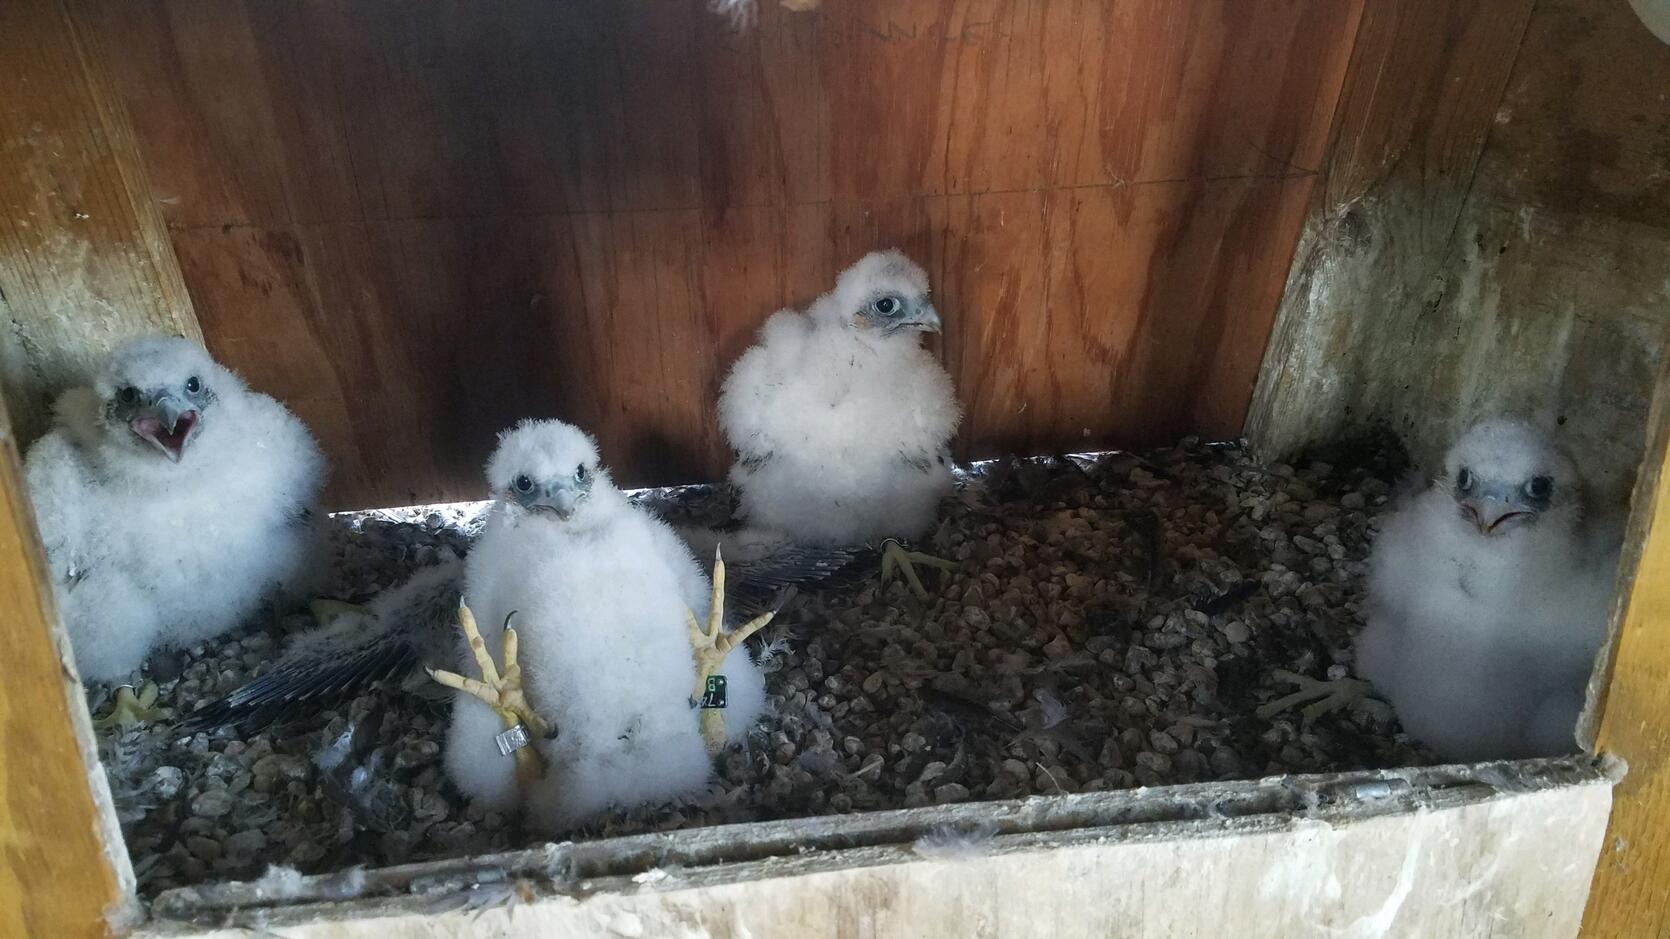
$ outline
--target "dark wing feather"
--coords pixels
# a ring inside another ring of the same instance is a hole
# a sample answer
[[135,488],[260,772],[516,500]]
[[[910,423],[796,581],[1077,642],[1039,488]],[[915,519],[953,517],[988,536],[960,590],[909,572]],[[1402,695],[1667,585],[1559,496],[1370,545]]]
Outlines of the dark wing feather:
[[727,564],[728,583],[727,606],[741,616],[750,617],[774,608],[784,591],[792,587],[831,589],[849,586],[860,581],[873,572],[878,555],[875,549],[867,547],[834,547],[784,543],[755,558]]
[[177,725],[183,735],[230,725],[245,733],[256,732],[275,723],[289,723],[345,703],[380,680],[409,672],[416,662],[415,649],[399,637],[375,628],[378,624],[368,618],[353,617],[365,623],[367,634],[365,642],[355,649],[317,648],[304,642],[305,648],[289,652],[275,668],[187,716]]
[[248,734],[276,723],[293,723],[352,700],[380,681],[404,679],[428,658],[439,656],[450,661],[462,571],[461,562],[453,561],[422,570],[403,584],[376,596],[364,614],[348,614],[295,640],[271,670],[219,699],[182,718],[177,726],[182,735],[230,725]]
[[912,454],[902,451],[899,455],[900,462],[911,469],[924,474],[929,472],[934,466],[936,461],[923,454]]

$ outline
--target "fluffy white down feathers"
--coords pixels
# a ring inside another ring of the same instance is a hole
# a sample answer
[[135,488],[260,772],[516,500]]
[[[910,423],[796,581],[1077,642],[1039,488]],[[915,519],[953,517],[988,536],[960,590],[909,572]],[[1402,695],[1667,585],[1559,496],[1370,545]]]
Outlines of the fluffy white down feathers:
[[[1497,419],[1474,426],[1449,452],[1443,477],[1384,520],[1370,560],[1368,623],[1357,640],[1357,671],[1393,704],[1407,730],[1448,760],[1463,761],[1560,754],[1576,750],[1574,731],[1592,665],[1608,624],[1620,531],[1584,518],[1581,480],[1572,462],[1526,423]],[[1532,498],[1543,484],[1546,479],[1548,497]]]
[[[320,487],[325,463],[307,429],[276,400],[248,390],[237,377],[187,340],[158,337],[132,341],[113,352],[92,388],[67,391],[56,407],[56,426],[28,451],[25,476],[50,565],[56,598],[84,680],[117,681],[139,667],[154,648],[192,644],[233,628],[253,614],[264,600],[308,586],[318,530],[306,514]],[[149,397],[172,394],[199,414],[177,456],[137,434],[119,406],[121,396],[141,407]]]
[[[938,502],[953,488],[947,448],[961,417],[949,375],[919,341],[918,328],[937,328],[925,272],[897,251],[871,253],[842,274],[833,290],[817,299],[804,314],[785,309],[773,315],[761,330],[759,341],[738,360],[724,384],[719,403],[720,423],[737,458],[730,477],[740,491],[741,510],[750,525],[775,530],[800,543],[855,544],[888,536],[915,537],[925,532],[935,520]],[[914,328],[888,328],[870,323],[860,314],[880,298],[894,298],[933,322]]]
[[[531,822],[550,831],[572,828],[608,809],[663,802],[700,791],[713,771],[689,697],[696,671],[685,625],[686,607],[705,619],[710,598],[708,578],[669,527],[630,503],[611,481],[589,436],[564,423],[527,421],[504,433],[488,467],[488,485],[499,500],[466,564],[466,594],[490,650],[500,649],[505,618],[515,613],[526,692],[534,708],[558,727],[557,739],[538,743],[549,764],[548,774],[524,795],[518,791],[512,759],[499,754],[493,737],[503,728],[489,708],[470,696],[457,694],[446,747],[446,766],[460,790],[493,809],[508,810],[524,803]],[[764,676],[743,647],[737,647],[723,665],[730,690],[725,722],[731,740],[739,739],[755,723],[765,707]],[[525,478],[530,490],[585,489],[566,519],[517,498],[516,487]]]

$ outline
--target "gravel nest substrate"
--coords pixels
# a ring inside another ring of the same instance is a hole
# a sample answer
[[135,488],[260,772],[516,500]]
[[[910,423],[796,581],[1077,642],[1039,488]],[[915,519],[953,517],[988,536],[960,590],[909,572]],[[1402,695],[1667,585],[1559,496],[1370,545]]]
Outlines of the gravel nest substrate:
[[[1256,709],[1292,690],[1275,671],[1335,679],[1349,673],[1352,635],[1360,626],[1365,561],[1376,522],[1403,462],[1394,444],[1377,441],[1266,468],[1237,447],[1189,441],[1163,451],[991,461],[967,472],[934,537],[920,547],[957,562],[953,573],[924,570],[933,597],[921,602],[902,583],[800,593],[785,604],[763,650],[773,711],[747,746],[723,753],[711,791],[693,802],[614,815],[574,835],[592,837],[724,823],[1129,787],[1435,763],[1401,732],[1386,706],[1370,699],[1310,721],[1297,708],[1263,720]],[[166,721],[99,732],[100,748],[144,898],[170,887],[255,876],[272,863],[315,872],[503,850],[544,840],[509,819],[473,808],[445,779],[440,759],[446,707],[416,694],[367,693],[346,709],[242,738],[227,730],[175,739]],[[480,507],[429,512],[374,512],[334,517],[335,596],[361,601],[450,552],[466,552]],[[158,672],[161,704],[184,714],[250,680],[275,658],[290,632],[313,626],[306,614],[274,617],[196,649]],[[643,494],[660,512],[683,519],[724,515],[726,491],[694,487]],[[89,689],[95,715],[108,709],[112,688]]]

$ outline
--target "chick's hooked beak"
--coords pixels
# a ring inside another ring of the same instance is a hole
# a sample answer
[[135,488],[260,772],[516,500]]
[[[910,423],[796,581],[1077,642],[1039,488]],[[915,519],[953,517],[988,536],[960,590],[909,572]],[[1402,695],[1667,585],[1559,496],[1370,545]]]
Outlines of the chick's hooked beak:
[[1532,510],[1516,501],[1510,494],[1486,491],[1461,500],[1459,504],[1462,516],[1476,526],[1480,534],[1489,537],[1502,534],[1530,520],[1536,514]]
[[910,318],[900,324],[901,327],[927,333],[940,333],[942,329],[942,322],[935,308],[931,304],[923,303]]
[[179,461],[201,425],[201,414],[194,406],[166,392],[158,396],[148,405],[141,408],[130,422],[130,427],[135,434],[153,445],[175,462]]
[[531,512],[555,515],[558,519],[566,521],[572,517],[580,504],[589,494],[589,487],[584,487],[569,479],[534,485],[529,492],[523,492],[512,486],[511,495],[518,503]]

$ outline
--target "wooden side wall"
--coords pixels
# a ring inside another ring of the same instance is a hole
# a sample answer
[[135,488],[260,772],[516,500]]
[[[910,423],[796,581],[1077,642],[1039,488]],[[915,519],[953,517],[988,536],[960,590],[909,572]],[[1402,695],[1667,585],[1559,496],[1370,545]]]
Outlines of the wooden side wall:
[[0,4],[0,381],[19,439],[26,443],[45,429],[52,398],[96,368],[111,347],[126,338],[155,331],[200,338],[192,308],[119,94],[112,85],[99,36],[77,22],[65,0],[10,0]]
[[[1619,508],[1628,497],[1641,455],[1654,380],[1670,328],[1670,104],[1670,48],[1651,35],[1625,3],[1588,3],[1581,0],[1441,0],[1369,6],[1357,55],[1364,56],[1379,21],[1401,20],[1407,37],[1383,66],[1351,69],[1326,179],[1308,218],[1247,430],[1266,455],[1281,456],[1317,439],[1375,423],[1386,423],[1406,438],[1421,464],[1432,466],[1463,427],[1484,413],[1517,410],[1554,425],[1607,502]],[[1429,27],[1451,22],[1449,32],[1422,32],[1423,11]],[[1360,110],[1370,116],[1355,125],[1348,118]]]
[[1670,720],[1670,573],[1670,459],[1670,362],[1664,363],[1649,423],[1647,447],[1636,489],[1631,523],[1621,567],[1618,625],[1591,686],[1587,723],[1598,724],[1594,745],[1625,763],[1628,771],[1616,789],[1607,834],[1600,853],[1584,919],[1584,935],[1601,939],[1618,936],[1670,934]]
[[6,662],[0,686],[0,937],[105,937],[113,925],[133,920],[134,879],[98,760],[84,692],[70,663],[67,635],[59,625],[43,550],[33,520],[4,401],[0,398],[0,648],[5,648]]
[[927,268],[949,325],[942,349],[969,412],[959,444],[963,456],[1239,434],[1363,9],[1361,0],[1020,0],[841,0],[804,14],[763,2],[755,29],[737,34],[696,0],[609,0],[377,3],[337,0],[280,3],[129,0],[85,5],[87,27],[104,37],[210,350],[302,414],[335,460],[334,504],[359,506],[479,496],[479,468],[497,431],[521,415],[559,415],[592,429],[628,484],[715,478],[727,463],[712,407],[724,369],[775,307],[808,302],[864,251],[899,245]]

